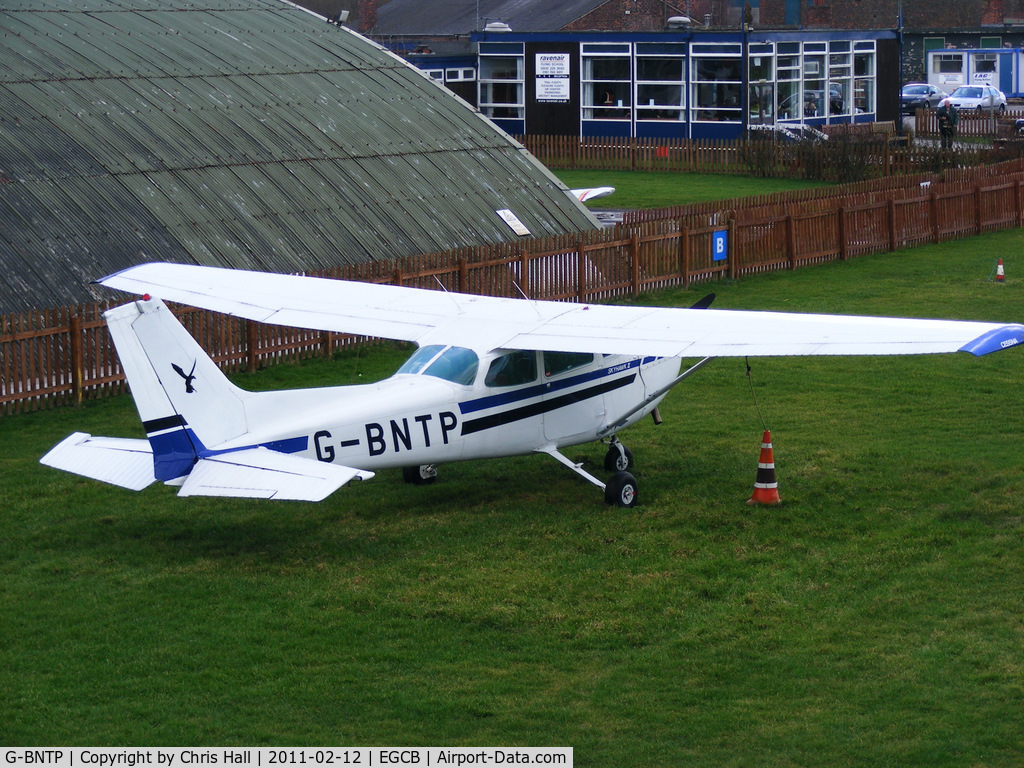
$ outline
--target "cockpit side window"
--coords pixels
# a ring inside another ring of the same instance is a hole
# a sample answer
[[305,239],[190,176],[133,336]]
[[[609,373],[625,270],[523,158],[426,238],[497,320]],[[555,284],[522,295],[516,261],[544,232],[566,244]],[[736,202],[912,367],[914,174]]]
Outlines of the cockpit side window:
[[501,387],[527,384],[536,380],[537,376],[537,356],[535,351],[516,351],[500,356],[492,361],[485,378],[485,385],[491,387]]
[[420,348],[408,358],[402,366],[398,369],[397,374],[418,374],[444,349],[444,345],[429,345]]
[[467,348],[455,347],[449,347],[428,366],[424,372],[427,375],[433,376],[461,385],[471,385],[476,377],[479,365],[479,359],[475,352]]
[[550,377],[593,363],[594,355],[589,353],[548,352],[543,353],[545,377]]
[[428,345],[417,350],[398,370],[396,374],[416,374],[429,375],[462,385],[471,385],[476,377],[479,366],[479,358],[472,350],[459,347],[445,347],[441,345]]

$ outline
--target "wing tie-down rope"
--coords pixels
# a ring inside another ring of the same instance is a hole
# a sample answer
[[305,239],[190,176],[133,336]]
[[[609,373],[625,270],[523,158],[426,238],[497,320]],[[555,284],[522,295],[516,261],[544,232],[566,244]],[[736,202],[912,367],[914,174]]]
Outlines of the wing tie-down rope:
[[768,430],[766,423],[757,400],[752,381],[752,369],[749,361],[749,357],[745,357],[746,373],[752,399],[759,418],[761,422],[763,430]]

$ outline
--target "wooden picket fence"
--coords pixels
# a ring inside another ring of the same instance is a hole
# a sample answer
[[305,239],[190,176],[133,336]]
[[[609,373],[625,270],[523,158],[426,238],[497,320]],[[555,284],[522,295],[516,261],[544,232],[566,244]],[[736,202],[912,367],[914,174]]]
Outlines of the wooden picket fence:
[[[873,124],[829,127],[830,140],[821,142],[773,140],[765,137],[731,140],[691,140],[676,138],[596,138],[569,136],[527,135],[516,138],[548,168],[618,171],[654,171],[739,174],[783,178],[809,178],[841,183],[933,172],[949,168],[971,168],[1019,156],[1017,149],[979,144],[960,144],[955,152],[943,152],[935,142],[907,142],[895,133],[891,123],[887,123],[890,132],[871,131]],[[972,115],[962,120],[962,136],[979,124],[980,118]],[[927,129],[927,117],[922,117],[922,125]]]
[[[1015,134],[1014,128],[1017,119],[1024,118],[1024,111],[1018,106],[1008,108],[1003,114],[993,114],[984,110],[960,110],[957,131],[958,138],[970,137],[1005,138]],[[939,137],[938,122],[935,109],[922,109],[916,111],[914,117],[915,134],[919,136]]]
[[[323,277],[500,296],[583,302],[609,300],[651,290],[816,264],[1013,227],[1024,222],[1024,160],[994,166],[789,193],[636,212],[615,228],[425,254],[386,264],[378,262],[332,270]],[[113,304],[90,304],[0,316],[0,413],[8,414],[77,403],[126,391],[123,373],[101,314]],[[278,362],[333,355],[338,349],[369,340],[340,334],[264,325],[193,308],[175,307],[185,326],[227,371],[252,370]],[[725,233],[727,247],[717,260],[714,245]]]

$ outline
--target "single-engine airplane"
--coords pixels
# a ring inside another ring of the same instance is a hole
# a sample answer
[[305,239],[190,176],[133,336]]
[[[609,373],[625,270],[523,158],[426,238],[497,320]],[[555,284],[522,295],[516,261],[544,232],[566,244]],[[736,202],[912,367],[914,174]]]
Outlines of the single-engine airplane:
[[[144,297],[104,314],[149,440],[70,435],[41,459],[44,464],[139,491],[157,480],[180,487],[179,495],[233,496],[319,501],[352,479],[367,479],[380,468],[402,468],[406,482],[433,482],[437,465],[470,459],[544,453],[604,490],[608,504],[633,507],[638,498],[631,453],[617,438],[622,430],[653,412],[669,391],[716,356],[881,355],[966,351],[978,356],[1024,343],[1024,325],[960,321],[714,310],[704,301],[689,309],[581,304],[491,297],[299,276],[151,262],[102,278],[100,284]],[[179,302],[266,323],[412,341],[419,347],[392,377],[373,384],[255,393],[234,386],[160,299]],[[561,453],[563,448],[591,441],[607,442],[606,471],[614,473],[606,484]],[[683,357],[697,362],[682,371]]]

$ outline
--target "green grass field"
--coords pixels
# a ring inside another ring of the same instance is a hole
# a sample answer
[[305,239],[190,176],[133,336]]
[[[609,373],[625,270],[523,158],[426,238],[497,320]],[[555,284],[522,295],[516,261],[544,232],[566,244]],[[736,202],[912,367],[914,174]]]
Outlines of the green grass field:
[[593,209],[658,208],[687,203],[729,199],[826,185],[822,182],[812,180],[747,177],[731,174],[702,174],[696,173],[569,170],[557,170],[556,175],[570,188],[613,186],[617,191],[611,195],[588,202],[587,206]]
[[[716,360],[668,396],[660,428],[646,421],[622,435],[637,457],[642,506],[628,510],[605,507],[597,490],[545,456],[446,465],[432,487],[404,486],[397,471],[342,489],[322,504],[179,498],[162,485],[135,494],[41,467],[37,458],[71,431],[141,436],[130,398],[0,419],[0,693],[0,743],[7,745],[572,745],[579,766],[1017,766],[1024,754],[1024,457],[1021,452],[1024,354],[1013,350],[978,359],[967,357],[754,359],[749,381],[743,360]],[[1012,232],[643,298],[644,302],[690,304],[708,289],[718,291],[717,307],[1024,320],[1024,234]],[[362,381],[389,374],[406,353],[389,348],[238,377],[242,387],[262,388]],[[782,506],[749,506],[763,429],[751,391],[772,430]],[[601,445],[567,451],[600,474]],[[1007,283],[988,282],[997,255],[1006,263]]]

